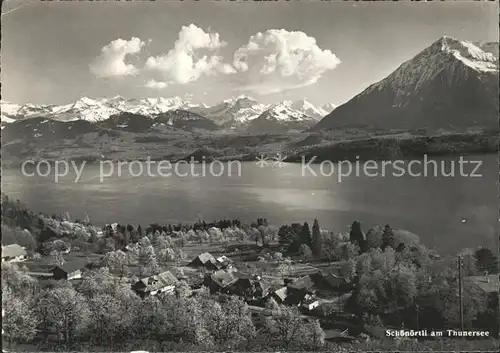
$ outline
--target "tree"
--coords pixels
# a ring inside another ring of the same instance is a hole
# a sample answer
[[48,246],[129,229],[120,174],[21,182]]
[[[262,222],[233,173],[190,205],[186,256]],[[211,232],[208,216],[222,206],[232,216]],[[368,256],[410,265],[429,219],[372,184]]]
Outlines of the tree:
[[[487,308],[486,306],[487,302],[485,294],[481,290],[476,284],[465,282],[463,285],[463,296],[462,300],[463,304],[464,321],[467,326],[465,327],[470,329],[470,324],[477,318],[480,313],[485,312]],[[442,287],[439,296],[440,300],[438,304],[438,309],[441,313],[449,325],[453,325],[458,326],[460,322],[459,307],[458,283],[455,281],[454,283],[446,287]]]
[[319,320],[308,320],[301,326],[297,335],[298,346],[302,349],[306,350],[315,351],[319,350],[324,346],[325,342],[325,334],[320,324]]
[[278,345],[283,346],[285,350],[295,348],[316,349],[320,347],[324,344],[324,333],[316,319],[312,322],[305,322],[297,308],[281,306],[278,315],[269,316],[265,318],[264,331],[268,337],[268,341],[273,342]]
[[299,235],[300,243],[301,244],[305,244],[309,246],[310,247],[312,243],[312,237],[311,232],[309,226],[307,222],[306,221],[303,225]]
[[333,261],[338,259],[339,257],[340,242],[338,237],[336,236],[331,232],[322,232],[322,252],[326,257],[330,263]]
[[7,338],[10,347],[12,346],[12,342],[17,341],[24,342],[31,341],[35,336],[37,332],[37,328],[39,321],[33,308],[33,302],[30,296],[26,296],[26,294],[21,297],[14,295],[10,289],[5,289],[2,294],[2,335]]
[[37,247],[36,239],[31,233],[31,232],[26,229],[22,230],[22,229],[18,227],[14,228],[4,224],[2,224],[1,227],[2,240],[2,245],[17,244],[24,247],[29,251],[35,251]]
[[350,232],[349,235],[349,239],[351,243],[356,244],[360,247],[360,252],[362,253],[366,251],[366,244],[365,237],[361,228],[361,226],[360,222],[356,221],[354,221],[351,226]]
[[220,304],[211,300],[203,305],[205,308],[205,323],[216,344],[220,346],[226,343],[235,345],[239,344],[243,341],[253,338],[255,334],[255,330],[247,304],[241,299],[236,297],[232,297],[228,300]]
[[176,298],[171,296],[167,298],[164,304],[167,312],[168,320],[166,324],[169,335],[171,339],[181,339],[183,342],[193,344],[205,348],[209,348],[213,346],[213,340],[204,319],[205,315],[205,308],[200,304],[200,300],[205,300],[203,293],[198,292],[196,298]]
[[341,262],[340,271],[342,277],[348,282],[352,282],[354,279],[356,275],[356,260],[353,258],[351,258],[347,260],[344,260]]
[[262,245],[264,246],[268,246],[271,240],[269,234],[269,228],[266,226],[262,225],[258,227],[258,230],[260,234],[260,238],[262,239]]
[[62,286],[43,292],[37,302],[37,307],[39,311],[39,317],[42,317],[45,326],[54,327],[57,333],[63,337],[67,349],[71,349],[72,344],[76,336],[84,332],[88,326],[89,312],[87,304],[83,296],[75,291],[71,286]]
[[389,224],[385,225],[382,236],[382,244],[381,246],[382,250],[389,246],[393,248],[395,248],[395,245],[394,234],[392,229]]
[[390,278],[391,286],[393,290],[394,299],[398,305],[402,305],[406,307],[410,307],[414,302],[414,300],[417,294],[417,287],[415,271],[412,267],[406,264],[400,263],[392,270],[390,274]]
[[290,225],[282,225],[278,231],[279,243],[284,247],[290,247],[295,243],[295,247],[290,249],[291,252],[297,251],[300,244],[299,237],[302,227],[302,225],[298,223],[294,223]]
[[310,248],[306,244],[302,244],[300,247],[299,251],[302,255],[305,261],[311,260],[313,256],[313,254]]
[[192,295],[192,291],[189,285],[184,281],[182,280],[178,282],[175,287],[175,294],[177,298],[187,298]]
[[112,271],[121,275],[122,277],[128,270],[129,259],[127,254],[120,250],[116,251],[110,252],[104,256],[103,261],[104,265],[108,267]]
[[122,309],[118,300],[109,294],[101,293],[89,300],[89,310],[91,319],[90,322],[90,328],[93,335],[93,340],[103,344],[108,343],[111,348],[115,336],[119,330],[120,323],[122,318]]
[[341,249],[342,253],[341,256],[343,260],[349,260],[349,259],[357,257],[359,254],[359,245],[348,242],[343,245]]
[[312,246],[311,248],[313,252],[316,256],[322,256],[322,247],[323,239],[319,225],[318,220],[314,219],[312,230]]
[[147,246],[140,247],[138,259],[139,264],[141,267],[141,273],[143,269],[144,268],[148,268],[150,273],[154,273],[158,270],[158,266],[154,249],[151,245]]
[[477,263],[477,268],[482,271],[486,271],[489,273],[498,273],[498,260],[496,255],[488,248],[480,247],[475,252],[475,256]]
[[37,282],[32,277],[28,275],[18,267],[18,265],[14,263],[2,262],[1,265],[1,277],[2,291],[10,290],[12,294],[21,297],[28,293],[32,293],[36,287]]
[[283,278],[291,273],[292,269],[292,264],[290,259],[287,258],[285,259],[279,263],[277,270],[281,273],[282,277]]
[[251,240],[255,242],[256,245],[258,245],[260,240],[261,241],[262,241],[262,237],[261,233],[257,228],[251,227],[248,231],[248,235]]
[[141,302],[140,309],[136,318],[135,321],[134,327],[138,328],[137,332],[137,336],[142,339],[149,339],[156,340],[160,346],[166,340],[168,332],[168,322],[167,311],[162,303],[155,297],[150,296]]

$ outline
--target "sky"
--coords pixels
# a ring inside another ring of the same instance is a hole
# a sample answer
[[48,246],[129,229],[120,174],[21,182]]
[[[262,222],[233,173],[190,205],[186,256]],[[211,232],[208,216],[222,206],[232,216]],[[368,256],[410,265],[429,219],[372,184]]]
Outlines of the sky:
[[444,35],[474,42],[498,41],[498,3],[462,1],[452,2],[370,2],[280,1],[276,2],[176,1],[93,2],[85,1],[40,2],[33,0],[8,0],[2,7],[1,77],[2,100],[20,104],[66,104],[84,96],[98,98],[121,96],[128,98],[163,97],[179,96],[197,103],[213,104],[227,98],[248,95],[263,103],[272,103],[283,100],[306,99],[317,105],[329,103],[342,104],[373,83],[384,78],[401,64]]

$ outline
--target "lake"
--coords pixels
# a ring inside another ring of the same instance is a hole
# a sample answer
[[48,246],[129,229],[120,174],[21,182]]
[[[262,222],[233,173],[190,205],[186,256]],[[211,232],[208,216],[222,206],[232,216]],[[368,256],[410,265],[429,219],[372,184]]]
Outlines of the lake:
[[[279,226],[286,223],[307,221],[311,225],[316,217],[321,227],[337,232],[347,231],[354,219],[360,221],[364,231],[377,224],[389,224],[394,228],[404,228],[419,235],[423,243],[443,254],[453,254],[461,249],[480,246],[494,247],[498,217],[498,195],[497,191],[498,165],[496,154],[466,158],[482,162],[478,172],[482,177],[469,177],[457,175],[453,177],[433,176],[433,169],[426,176],[392,175],[394,169],[388,168],[384,177],[371,169],[370,176],[360,173],[344,177],[339,183],[338,174],[330,175],[329,165],[317,165],[285,164],[281,167],[269,165],[261,167],[251,162],[242,163],[240,176],[236,165],[226,165],[222,176],[213,176],[209,171],[200,177],[203,165],[180,165],[178,174],[159,176],[155,169],[149,175],[133,176],[139,173],[136,165],[131,174],[127,167],[122,167],[122,175],[118,178],[116,168],[113,175],[100,180],[100,165],[85,165],[80,181],[76,182],[74,172],[55,183],[53,172],[47,176],[23,176],[20,169],[7,169],[2,171],[2,190],[11,197],[19,199],[36,212],[40,211],[50,215],[69,213],[72,219],[83,219],[87,213],[94,224],[118,223],[147,226],[152,223],[192,223],[199,219],[207,221],[238,218],[248,223],[259,217],[266,217],[270,223]],[[437,158],[436,163],[445,163],[448,173],[453,162],[458,175],[458,158]],[[472,173],[474,165],[464,166],[464,175]],[[227,175],[230,167],[233,175]]]

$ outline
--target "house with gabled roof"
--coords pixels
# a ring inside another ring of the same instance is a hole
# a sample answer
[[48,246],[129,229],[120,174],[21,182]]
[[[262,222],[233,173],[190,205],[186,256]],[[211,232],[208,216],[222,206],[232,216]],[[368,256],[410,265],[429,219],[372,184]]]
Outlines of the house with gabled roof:
[[73,260],[75,261],[65,262],[52,268],[51,272],[52,272],[53,276],[52,278],[57,280],[62,279],[68,280],[81,279],[83,271],[86,267],[87,263],[86,260]]
[[178,282],[177,278],[169,271],[166,271],[159,274],[141,279],[137,282],[132,285],[132,289],[141,297],[152,296],[162,293],[169,294],[173,294],[175,290],[175,287]]
[[270,297],[276,300],[277,303],[283,304],[288,296],[288,289],[285,285],[285,287],[279,288],[279,289],[275,291],[270,293],[269,296]]
[[2,251],[2,262],[18,262],[23,261],[27,259],[27,252],[24,247],[21,246],[17,244],[9,244],[11,245],[2,246],[1,253]]
[[208,287],[211,293],[222,292],[226,292],[229,287],[238,280],[234,272],[223,270],[219,270],[206,275],[203,283],[204,286]]
[[315,292],[315,283],[310,275],[308,275],[298,279],[287,285],[288,290],[289,294],[314,294]]
[[250,275],[237,272],[232,273],[238,279],[227,288],[227,292],[243,297],[250,298],[259,298],[267,296],[269,289],[269,284],[265,281],[258,275]]
[[349,293],[353,288],[353,283],[347,282],[344,278],[333,273],[328,273],[321,271],[319,271],[310,275],[309,275],[314,283],[314,287],[316,290],[316,294],[325,293],[336,293],[337,295],[342,294]]
[[207,252],[206,252],[199,255],[188,264],[187,266],[192,267],[199,269],[203,269],[211,271],[216,271],[220,269],[222,265],[218,262],[214,256]]

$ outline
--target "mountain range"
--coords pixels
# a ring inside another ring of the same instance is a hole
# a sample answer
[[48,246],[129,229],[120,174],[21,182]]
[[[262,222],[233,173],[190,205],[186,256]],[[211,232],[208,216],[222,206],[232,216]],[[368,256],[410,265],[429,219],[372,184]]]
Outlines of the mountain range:
[[[320,132],[352,130],[379,130],[386,131],[417,130],[436,131],[443,130],[464,131],[470,128],[498,128],[498,78],[499,72],[498,43],[474,43],[444,36],[398,67],[385,78],[373,84],[339,107],[329,104],[319,107],[305,100],[278,102],[274,104],[263,104],[247,96],[231,98],[214,105],[194,104],[179,97],[165,98],[127,99],[119,96],[111,98],[95,99],[85,97],[67,105],[41,105],[29,104],[19,105],[1,101],[3,135],[13,135],[30,128],[40,129],[33,132],[32,137],[48,127],[71,123],[64,128],[57,127],[54,131],[67,131],[79,127],[84,131],[104,129],[130,132],[167,131],[183,130],[192,132],[198,130],[247,132],[255,134],[299,131]],[[25,127],[14,126],[20,124]]]
[[[251,98],[244,96],[228,99],[216,105],[194,104],[179,97],[164,98],[128,99],[119,96],[107,99],[95,99],[84,97],[71,104],[61,105],[39,105],[29,104],[19,105],[3,101],[1,102],[2,116],[2,126],[15,121],[36,118],[43,118],[65,122],[80,120],[96,123],[108,122],[101,125],[111,128],[118,126],[113,125],[113,121],[117,122],[124,118],[118,118],[125,113],[126,119],[140,116],[153,119],[157,122],[180,128],[188,127],[212,130],[226,128],[235,129],[239,128],[255,130],[255,125],[266,129],[267,125],[280,127],[279,131],[285,131],[291,128],[304,129],[312,126],[336,106],[332,104],[328,104],[324,107],[317,107],[305,100],[293,101],[285,101],[275,104],[262,104]],[[251,124],[256,119],[258,123]]]

